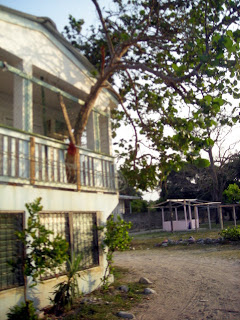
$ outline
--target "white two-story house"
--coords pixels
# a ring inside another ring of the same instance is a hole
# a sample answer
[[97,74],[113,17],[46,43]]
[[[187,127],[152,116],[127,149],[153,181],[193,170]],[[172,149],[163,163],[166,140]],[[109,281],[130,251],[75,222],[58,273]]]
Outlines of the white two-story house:
[[[104,224],[118,202],[116,175],[112,153],[110,114],[112,108],[116,107],[118,102],[113,94],[106,90],[102,92],[91,114],[80,145],[76,147],[79,154],[77,166],[72,168],[75,172],[76,180],[68,180],[65,160],[69,142],[66,123],[60,103],[59,96],[63,99],[70,122],[73,127],[77,115],[94,81],[92,76],[93,66],[67,42],[57,30],[53,22],[47,18],[40,18],[0,6],[0,319],[4,320],[10,307],[23,301],[23,277],[21,268],[13,273],[8,261],[21,254],[22,248],[16,240],[15,231],[21,230],[26,224],[28,214],[24,204],[41,197],[44,210],[41,214],[41,221],[56,234],[60,234],[68,240],[72,252],[83,253],[82,265],[85,270],[84,279],[79,279],[81,292],[88,292],[97,288],[104,273],[106,261],[100,246],[96,225]],[[50,277],[31,292],[29,297],[35,301],[36,307],[41,308],[48,304],[53,286],[64,279],[64,274],[57,279]]]

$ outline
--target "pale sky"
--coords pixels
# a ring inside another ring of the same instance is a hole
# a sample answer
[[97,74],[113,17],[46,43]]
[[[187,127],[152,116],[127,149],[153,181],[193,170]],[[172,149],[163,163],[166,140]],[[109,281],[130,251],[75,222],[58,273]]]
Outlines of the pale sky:
[[[57,25],[58,31],[62,32],[64,27],[64,26],[68,24],[68,17],[70,13],[77,19],[84,19],[87,25],[95,24],[97,18],[94,6],[91,0],[42,0],[38,1],[34,0],[0,0],[0,4],[11,8],[20,11],[37,16],[43,16],[51,18],[55,23]],[[111,0],[100,0],[99,2],[101,6],[105,6],[108,7],[108,4],[111,3]]]

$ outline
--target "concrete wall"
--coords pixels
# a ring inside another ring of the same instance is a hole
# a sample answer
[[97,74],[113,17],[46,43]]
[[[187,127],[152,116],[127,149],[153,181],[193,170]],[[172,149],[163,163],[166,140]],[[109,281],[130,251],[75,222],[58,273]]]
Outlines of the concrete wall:
[[0,185],[0,210],[25,210],[25,203],[31,202],[38,197],[42,197],[42,203],[44,210],[55,211],[102,211],[102,219],[104,222],[118,204],[118,194],[107,194],[99,192],[82,192],[59,190],[44,188],[40,188],[26,185],[24,186],[16,186]]
[[130,220],[132,223],[132,227],[131,231],[151,230],[156,229],[162,229],[162,219],[161,212],[149,212],[151,213],[145,212],[139,212],[141,213],[124,214],[123,217],[124,220],[129,222]]
[[[179,220],[177,221],[173,221],[173,230],[176,231],[184,231],[189,229],[189,226],[190,220],[187,221],[187,226],[185,220]],[[171,221],[164,221],[163,224],[163,230],[166,231],[171,231]],[[192,225],[191,229],[195,229],[195,219],[192,219]],[[199,229],[199,220],[197,220],[197,226]]]
[[[0,211],[6,210],[11,211],[16,210],[25,211],[25,203],[31,202],[38,197],[42,197],[43,210],[50,211],[92,211],[97,212],[98,225],[105,223],[107,218],[118,203],[118,195],[116,194],[93,193],[57,190],[51,189],[32,187],[34,186],[18,186],[0,185]],[[97,288],[100,284],[100,280],[103,276],[106,265],[106,258],[100,248],[99,266],[81,272],[82,276],[79,280],[79,287],[82,292],[87,293]],[[54,285],[65,279],[65,275],[61,277],[47,280],[42,284],[39,285],[28,292],[28,297],[34,300],[36,307],[41,308],[49,304],[49,298],[53,289]],[[0,319],[5,320],[9,308],[22,301],[23,301],[23,287],[0,291]],[[26,211],[26,220],[28,216]]]

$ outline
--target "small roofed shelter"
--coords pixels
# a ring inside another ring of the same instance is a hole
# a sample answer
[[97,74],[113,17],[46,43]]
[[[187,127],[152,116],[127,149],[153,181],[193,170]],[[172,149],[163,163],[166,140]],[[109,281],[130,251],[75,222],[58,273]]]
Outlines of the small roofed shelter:
[[113,214],[116,219],[118,215],[123,219],[123,215],[126,214],[132,213],[132,209],[131,202],[132,200],[136,200],[141,199],[139,196],[121,195],[120,193],[119,197],[119,201],[118,204],[114,210],[113,213]]
[[[170,232],[179,231],[183,231],[191,229],[195,229],[197,231],[199,228],[199,219],[198,208],[206,208],[208,215],[209,229],[211,229],[211,225],[210,208],[217,208],[221,214],[221,211],[219,210],[221,202],[210,202],[202,200],[194,199],[167,199],[167,200],[156,205],[150,208],[156,208],[161,209],[162,215],[162,226],[164,231],[172,231]],[[220,218],[221,228],[223,228],[222,217],[220,213]],[[181,217],[179,220],[179,212],[183,213],[184,219]],[[169,218],[167,220],[165,215],[168,213]]]

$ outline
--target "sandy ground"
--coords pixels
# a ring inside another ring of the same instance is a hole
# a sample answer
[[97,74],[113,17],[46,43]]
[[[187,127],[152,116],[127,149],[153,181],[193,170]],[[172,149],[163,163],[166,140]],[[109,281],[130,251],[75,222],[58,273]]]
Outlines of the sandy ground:
[[134,281],[138,281],[142,275],[148,278],[154,283],[148,287],[152,287],[158,294],[152,295],[131,311],[135,316],[137,320],[188,320],[192,319],[197,320],[203,319],[226,320],[240,319],[240,260],[228,259],[223,259],[199,250],[178,250],[174,251],[161,249],[145,250],[122,252],[117,253],[114,260],[116,265],[129,268],[128,280]]

